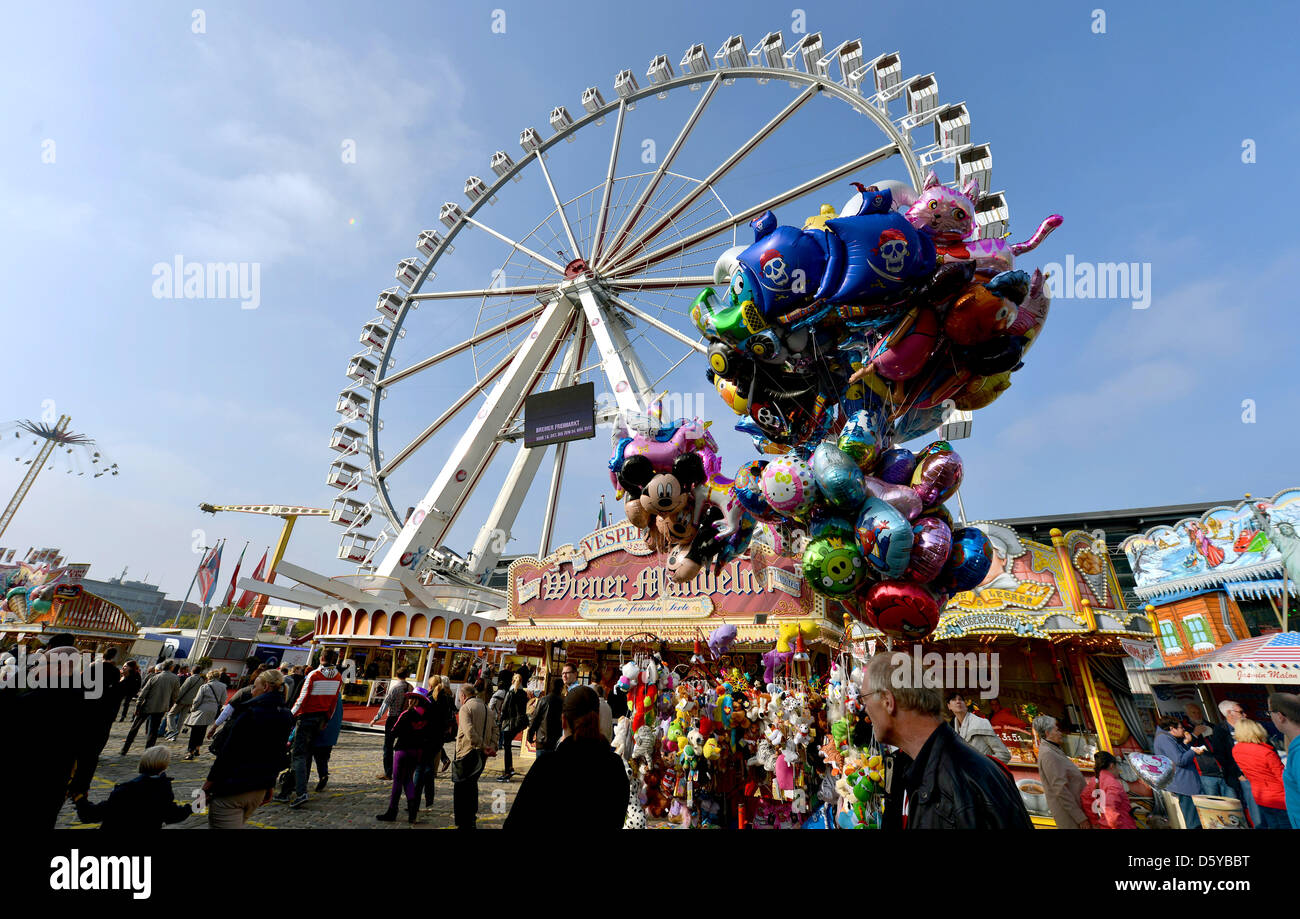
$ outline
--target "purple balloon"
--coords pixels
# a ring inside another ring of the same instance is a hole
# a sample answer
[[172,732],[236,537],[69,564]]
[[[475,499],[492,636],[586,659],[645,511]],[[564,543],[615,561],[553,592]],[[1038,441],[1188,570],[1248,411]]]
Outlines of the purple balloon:
[[926,507],[937,505],[953,495],[961,485],[963,466],[960,456],[950,449],[930,453],[922,459],[912,474],[911,483]]
[[943,521],[931,517],[921,518],[913,528],[913,544],[908,566],[903,575],[904,579],[927,584],[941,571],[948,558],[952,544],[952,532]]
[[910,521],[914,521],[921,513],[923,506],[920,498],[913,488],[906,485],[894,484],[872,476],[865,476],[864,480],[868,494],[884,501],[900,512]]
[[913,472],[916,466],[916,457],[913,452],[905,448],[893,448],[882,455],[877,473],[879,478],[889,483],[896,484],[907,484],[911,482]]

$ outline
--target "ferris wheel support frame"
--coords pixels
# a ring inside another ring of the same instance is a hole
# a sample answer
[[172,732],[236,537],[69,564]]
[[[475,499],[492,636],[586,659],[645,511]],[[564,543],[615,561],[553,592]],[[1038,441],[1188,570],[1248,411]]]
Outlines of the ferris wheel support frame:
[[[553,299],[535,322],[527,340],[521,344],[508,369],[494,387],[412,515],[399,532],[375,573],[377,579],[396,579],[404,584],[419,585],[416,569],[426,554],[437,550],[444,540],[456,514],[500,444],[496,435],[513,416],[556,354],[575,318],[572,303],[562,293]],[[472,475],[467,467],[477,459],[476,467]]]
[[[479,578],[495,566],[510,539],[514,523],[526,494],[535,478],[546,452],[546,447],[526,447],[521,442],[503,487],[470,552],[470,571]],[[587,349],[585,328],[571,343],[551,388],[555,390],[571,383],[580,367],[582,357]]]

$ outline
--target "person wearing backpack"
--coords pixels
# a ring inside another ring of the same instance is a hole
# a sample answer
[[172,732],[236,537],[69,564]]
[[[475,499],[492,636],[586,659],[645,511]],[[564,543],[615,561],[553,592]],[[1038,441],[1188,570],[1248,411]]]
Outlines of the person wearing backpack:
[[526,693],[520,674],[515,674],[509,690],[505,692],[500,705],[499,715],[501,727],[498,747],[504,753],[503,770],[499,782],[509,782],[514,773],[512,766],[512,748],[514,737],[530,725],[526,710],[527,706]]
[[538,759],[554,750],[562,738],[562,716],[564,693],[564,684],[560,678],[552,678],[549,687],[549,694],[538,702],[528,727],[527,740],[536,743],[536,754]]

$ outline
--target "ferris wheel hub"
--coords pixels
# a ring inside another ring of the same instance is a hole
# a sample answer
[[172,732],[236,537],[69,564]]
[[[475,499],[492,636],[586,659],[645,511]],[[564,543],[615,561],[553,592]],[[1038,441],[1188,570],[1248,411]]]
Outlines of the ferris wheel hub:
[[566,265],[564,271],[564,275],[566,280],[574,279],[583,275],[591,270],[584,258],[575,258]]

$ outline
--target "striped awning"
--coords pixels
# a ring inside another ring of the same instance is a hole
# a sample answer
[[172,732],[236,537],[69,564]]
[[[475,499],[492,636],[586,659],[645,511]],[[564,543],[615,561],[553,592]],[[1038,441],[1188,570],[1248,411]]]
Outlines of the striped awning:
[[[536,627],[526,624],[509,624],[502,628],[497,641],[534,643],[571,641],[599,643],[617,643],[635,633],[649,633],[668,643],[690,643],[697,639],[705,639],[720,623],[716,621],[696,624],[647,620],[641,621],[620,620],[616,623],[603,623],[584,620],[572,622],[540,622]],[[771,620],[766,624],[737,624],[737,643],[741,645],[761,645],[769,648],[776,639],[776,620]],[[841,639],[841,632],[828,622],[820,624],[819,635],[812,641],[835,646]]]

